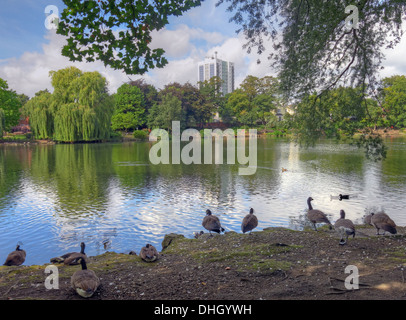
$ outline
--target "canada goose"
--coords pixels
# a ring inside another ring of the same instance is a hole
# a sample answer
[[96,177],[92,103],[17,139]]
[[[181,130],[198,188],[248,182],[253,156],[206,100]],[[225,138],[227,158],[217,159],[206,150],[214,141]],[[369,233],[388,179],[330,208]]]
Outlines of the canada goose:
[[217,232],[218,233],[223,232],[226,230],[225,229],[221,227],[221,224],[219,218],[216,216],[212,215],[212,213],[208,208],[206,211],[206,215],[203,220],[202,225],[205,229],[209,230],[210,235],[212,236],[211,231]]
[[159,256],[158,252],[154,246],[150,244],[146,244],[146,246],[142,248],[141,249],[139,256],[140,254],[141,259],[147,262],[152,262],[157,260]]
[[[344,210],[340,210],[340,219],[337,220],[334,225],[334,229],[337,231],[341,238],[339,244],[342,245],[346,244],[348,240],[348,238],[351,234],[354,238],[355,236],[355,227],[352,221],[348,219],[345,218],[345,212]],[[344,238],[344,234],[345,236],[345,241]]]
[[72,275],[71,280],[71,285],[74,290],[81,296],[85,298],[88,298],[92,296],[98,288],[100,284],[100,281],[93,270],[87,269],[86,260],[82,257],[78,258],[81,265],[82,269],[77,271]]
[[85,249],[85,243],[81,241],[81,251],[79,252],[75,252],[67,253],[61,256],[50,259],[51,264],[52,263],[63,263],[66,265],[75,265],[79,264],[79,258],[83,257],[86,261],[87,263],[87,256],[84,251]]
[[326,215],[326,214],[319,210],[313,208],[311,204],[311,201],[314,199],[311,197],[310,196],[307,200],[307,202],[309,209],[307,213],[307,216],[308,218],[313,224],[315,231],[317,231],[316,227],[316,223],[325,223],[329,224],[329,228],[331,231],[332,227],[331,223],[329,220]]
[[258,226],[258,220],[256,216],[254,214],[254,210],[252,207],[249,212],[244,218],[242,222],[241,229],[243,233],[245,233],[249,231],[251,235],[252,230]]
[[18,266],[24,263],[26,257],[26,253],[25,250],[21,249],[19,244],[17,244],[16,249],[16,250],[12,252],[8,255],[4,264],[6,266]]
[[364,217],[364,224],[371,225],[372,225],[371,220],[373,213],[365,216]]
[[197,239],[202,235],[204,234],[204,231],[199,231],[201,232],[193,232],[194,238]]
[[396,226],[395,222],[386,214],[382,212],[376,214],[372,213],[371,212],[372,217],[371,218],[371,224],[377,229],[377,233],[375,234],[379,235],[379,230],[382,229],[384,230],[383,236],[384,235],[386,231],[392,233],[390,234],[395,234],[397,233]]

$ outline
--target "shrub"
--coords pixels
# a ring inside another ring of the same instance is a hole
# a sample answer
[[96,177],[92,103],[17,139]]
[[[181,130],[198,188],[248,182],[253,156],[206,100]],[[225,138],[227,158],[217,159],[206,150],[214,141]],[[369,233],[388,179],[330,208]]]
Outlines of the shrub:
[[135,130],[133,133],[133,137],[136,139],[142,140],[146,140],[148,137],[148,133],[146,131],[142,130]]

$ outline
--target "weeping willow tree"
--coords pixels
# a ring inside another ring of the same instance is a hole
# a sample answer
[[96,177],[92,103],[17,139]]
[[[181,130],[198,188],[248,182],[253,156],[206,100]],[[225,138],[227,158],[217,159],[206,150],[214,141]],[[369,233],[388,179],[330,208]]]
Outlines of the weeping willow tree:
[[106,79],[97,72],[83,72],[73,66],[56,71],[51,71],[50,74],[54,91],[51,95],[49,92],[42,92],[28,102],[25,108],[26,113],[30,118],[30,124],[35,137],[39,139],[51,139],[62,142],[95,141],[106,139],[110,137],[110,123],[113,110],[111,99],[107,92],[106,83]]
[[52,97],[51,93],[47,90],[43,90],[36,93],[34,97],[29,100],[24,106],[22,112],[29,117],[31,130],[36,139],[51,139],[53,134],[53,117],[51,111],[49,107]]

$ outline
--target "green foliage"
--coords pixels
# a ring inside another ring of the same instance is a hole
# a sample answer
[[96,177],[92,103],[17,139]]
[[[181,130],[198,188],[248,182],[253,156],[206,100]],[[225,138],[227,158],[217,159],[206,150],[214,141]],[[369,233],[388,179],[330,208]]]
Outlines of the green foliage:
[[151,108],[150,113],[148,117],[148,126],[151,128],[158,128],[165,129],[171,132],[172,121],[181,121],[181,128],[183,128],[185,123],[184,118],[184,114],[182,111],[182,102],[176,97],[171,94],[167,94],[162,97],[162,102],[156,104]]
[[279,84],[276,78],[270,77],[266,77],[260,78],[248,75],[241,85],[240,88],[235,90],[226,97],[226,102],[220,109],[220,116],[228,122],[250,126],[254,126],[258,124],[267,125],[272,124],[276,121],[273,111],[283,103],[280,97]]
[[[224,2],[228,3],[228,11],[233,12],[231,21],[242,27],[237,31],[243,33],[247,41],[244,46],[249,52],[257,48],[257,53],[262,54],[266,49],[266,40],[270,38],[273,44],[273,53],[268,57],[272,63],[272,67],[277,70],[285,96],[290,97],[301,97],[317,91],[319,93],[336,87],[346,81],[354,87],[358,87],[367,84],[372,88],[377,83],[376,76],[381,66],[384,56],[381,49],[386,47],[393,48],[402,38],[402,19],[406,11],[406,2],[395,0],[328,1],[322,0],[300,1],[289,1],[267,0],[259,2],[255,0],[219,0],[217,6]],[[355,22],[349,12],[344,11],[350,5],[355,5],[358,12],[358,24],[348,27],[347,19]]]
[[52,113],[50,109],[50,105],[52,100],[52,96],[50,92],[46,90],[47,91],[41,91],[36,93],[34,97],[29,100],[23,107],[23,113],[29,117],[31,130],[33,134],[36,139],[51,139],[54,132],[53,117]]
[[57,32],[67,38],[67,44],[63,47],[62,54],[72,61],[84,61],[91,62],[99,59],[107,66],[122,70],[127,74],[142,74],[156,67],[161,68],[168,62],[163,56],[164,50],[160,48],[150,49],[151,32],[162,29],[168,22],[169,16],[179,16],[189,9],[200,5],[200,0],[173,0],[169,1],[157,0],[152,2],[147,0],[123,0],[119,1],[103,0],[63,0],[66,6],[61,15]]
[[106,86],[106,79],[97,72],[82,72],[78,69],[74,67],[70,67],[57,71],[51,71],[52,83],[54,90],[52,94],[46,91],[40,92],[25,104],[24,111],[30,118],[30,124],[34,134],[37,139],[51,139],[63,142],[88,141],[94,141],[106,139],[110,138],[110,125],[113,108],[111,98],[108,96]]
[[148,133],[144,130],[136,130],[133,132],[133,136],[135,139],[142,140],[146,140],[148,137]]
[[146,83],[144,79],[140,79],[132,81],[128,82],[131,86],[135,86],[139,88],[143,94],[144,105],[145,109],[145,114],[148,114],[150,109],[158,100],[158,92],[156,88],[152,85]]
[[161,98],[167,95],[171,95],[177,98],[181,102],[182,116],[182,126],[189,127],[195,127],[200,125],[205,122],[209,121],[212,117],[216,108],[216,100],[212,97],[210,92],[203,90],[203,93],[197,88],[189,83],[186,83],[182,85],[178,83],[172,83],[165,86],[163,90],[160,91],[159,95]]
[[383,100],[383,104],[382,106],[385,111],[388,126],[393,126],[398,128],[402,128],[406,127],[406,76],[402,75],[396,75],[391,77],[383,79],[382,84],[381,95]]
[[3,135],[3,133],[5,126],[5,115],[3,109],[0,108],[0,137],[4,136]]
[[[298,142],[306,146],[314,145],[318,139],[325,137],[338,139],[345,138],[351,143],[364,148],[367,157],[376,160],[382,160],[386,155],[386,148],[381,137],[373,133],[366,125],[365,119],[370,117],[368,100],[365,99],[365,92],[360,88],[341,87],[327,92],[323,96],[310,95],[303,99],[298,103],[295,114],[292,121],[292,129]],[[357,132],[361,134],[356,136]]]
[[0,108],[2,111],[2,115],[0,115],[0,134],[1,136],[3,131],[9,131],[12,127],[17,125],[19,120],[20,114],[20,109],[22,105],[21,101],[15,91],[9,90],[8,85],[6,81],[0,78]]
[[145,120],[144,111],[145,113],[143,94],[139,88],[135,86],[131,86],[130,84],[124,84],[118,88],[117,92],[114,96],[115,106],[115,110],[112,117],[111,121],[111,125],[113,130],[123,130],[127,131],[131,129],[135,129],[141,126],[145,123]]

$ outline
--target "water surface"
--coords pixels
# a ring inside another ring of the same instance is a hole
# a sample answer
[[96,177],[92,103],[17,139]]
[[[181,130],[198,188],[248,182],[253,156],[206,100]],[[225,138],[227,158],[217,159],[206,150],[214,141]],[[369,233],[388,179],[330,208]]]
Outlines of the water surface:
[[[376,163],[366,159],[362,150],[343,144],[326,141],[311,149],[303,149],[284,139],[260,138],[258,142],[258,167],[255,175],[238,176],[239,164],[208,165],[154,165],[149,162],[150,142],[60,145],[0,146],[0,259],[4,259],[20,240],[27,253],[26,265],[47,263],[50,258],[73,250],[78,252],[80,242],[85,241],[87,255],[97,255],[106,251],[127,252],[134,249],[137,253],[146,242],[154,244],[160,251],[163,235],[173,232],[192,237],[193,232],[203,230],[201,223],[207,208],[219,216],[225,229],[239,232],[242,219],[252,206],[260,220],[258,230],[271,226],[280,226],[296,229],[302,228],[305,222],[306,200],[310,195],[314,198],[313,206],[326,212],[333,222],[339,218],[339,210],[344,209],[350,219],[359,222],[367,211],[383,209],[400,225],[406,225],[406,196],[406,140],[400,138],[387,141],[389,149],[387,159]],[[353,195],[353,199],[340,201],[331,197],[341,193]],[[282,167],[288,170],[282,173]]]

